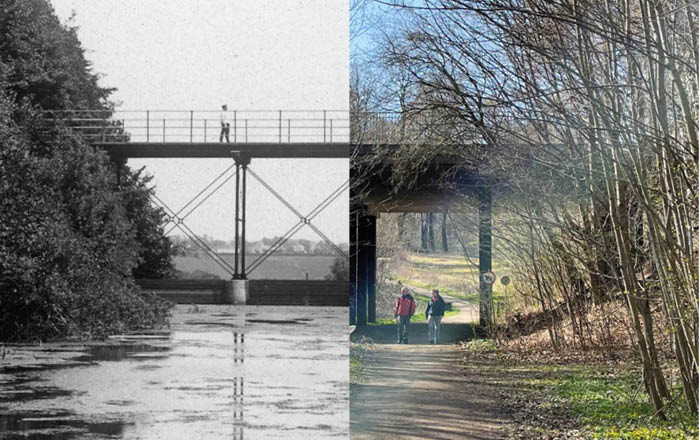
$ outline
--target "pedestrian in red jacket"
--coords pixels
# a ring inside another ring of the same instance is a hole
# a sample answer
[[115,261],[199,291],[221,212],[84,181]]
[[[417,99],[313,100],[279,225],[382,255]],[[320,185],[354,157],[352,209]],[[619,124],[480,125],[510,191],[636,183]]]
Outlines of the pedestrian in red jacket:
[[415,313],[416,304],[413,298],[410,294],[408,288],[404,287],[401,290],[401,296],[395,300],[395,316],[397,320],[397,327],[398,339],[397,343],[402,344],[400,343],[408,344],[408,327],[410,323],[411,316]]

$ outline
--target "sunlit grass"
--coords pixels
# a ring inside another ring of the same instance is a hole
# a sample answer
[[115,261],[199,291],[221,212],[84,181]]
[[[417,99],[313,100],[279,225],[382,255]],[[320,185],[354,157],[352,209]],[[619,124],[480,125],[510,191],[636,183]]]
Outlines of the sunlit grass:
[[682,390],[678,388],[673,391],[673,397],[665,412],[668,420],[664,421],[655,416],[655,410],[644,391],[640,373],[636,371],[627,371],[615,374],[604,374],[586,367],[581,367],[577,372],[551,378],[535,380],[538,385],[548,387],[550,392],[562,399],[578,419],[593,435],[593,439],[649,440],[653,439],[682,440],[698,438],[697,416],[690,413],[681,406],[683,401]]
[[365,338],[364,337],[359,340],[353,341],[352,339],[349,344],[350,360],[350,383],[360,383],[367,377],[369,356],[374,349],[371,339]]
[[[392,270],[391,277],[410,287],[429,290],[438,289],[442,294],[475,304],[479,304],[479,273],[478,266],[467,261],[461,256],[439,256],[419,254],[409,254],[406,259],[406,263]],[[513,293],[513,284],[517,281],[512,279],[510,284],[507,288],[500,281],[502,276],[508,274],[508,268],[498,262],[494,262],[492,270],[496,275],[498,280],[492,287],[493,302],[504,304],[507,300],[509,310],[517,307]]]
[[[644,388],[641,373],[638,368],[627,364],[606,365],[560,364],[513,362],[500,363],[491,367],[507,376],[512,375],[518,379],[515,384],[519,396],[515,402],[530,402],[529,410],[541,415],[544,421],[550,419],[548,411],[555,407],[564,409],[563,417],[576,421],[583,438],[598,440],[685,440],[698,438],[698,415],[688,411],[680,383],[670,385],[672,395],[664,409],[667,421],[659,418]],[[492,354],[501,349],[495,341],[488,339],[475,339],[463,344],[463,350],[471,355]]]

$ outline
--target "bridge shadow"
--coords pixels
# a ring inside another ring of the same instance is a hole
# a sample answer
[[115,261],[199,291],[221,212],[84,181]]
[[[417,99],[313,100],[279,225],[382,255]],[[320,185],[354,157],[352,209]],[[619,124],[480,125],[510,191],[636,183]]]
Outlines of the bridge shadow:
[[[364,337],[369,338],[376,344],[397,344],[397,327],[394,323],[385,325],[376,325],[358,326],[351,335],[351,340],[358,340]],[[441,325],[439,344],[453,344],[457,342],[473,339],[475,334],[475,328],[472,324],[445,323]],[[408,335],[409,344],[429,345],[427,323],[414,323],[409,326]]]

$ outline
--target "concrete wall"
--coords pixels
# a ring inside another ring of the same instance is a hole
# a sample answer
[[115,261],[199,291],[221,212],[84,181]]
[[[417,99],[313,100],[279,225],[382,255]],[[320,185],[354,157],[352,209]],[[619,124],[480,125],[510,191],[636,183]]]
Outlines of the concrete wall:
[[[342,281],[306,280],[249,280],[249,305],[300,305],[323,306],[347,306],[349,302],[349,291],[348,282]],[[145,280],[135,280],[142,290],[154,292],[163,297],[176,303],[213,304],[221,304],[227,280]]]
[[249,305],[304,305],[327,306],[349,306],[349,285],[347,281],[303,280],[249,280]]
[[154,292],[160,296],[176,303],[213,304],[218,304],[222,302],[222,298],[226,282],[225,280],[191,280],[169,279],[141,279],[135,281],[141,290]]

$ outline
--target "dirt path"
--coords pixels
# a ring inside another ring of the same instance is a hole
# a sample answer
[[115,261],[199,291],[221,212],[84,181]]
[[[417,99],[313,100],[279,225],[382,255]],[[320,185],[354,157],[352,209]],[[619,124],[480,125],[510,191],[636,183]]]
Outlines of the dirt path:
[[501,414],[495,398],[489,387],[482,387],[477,378],[464,375],[459,366],[458,351],[456,345],[404,345],[388,344],[378,346],[372,356],[369,376],[365,383],[351,386],[350,411],[351,439],[434,439],[491,440],[503,438],[502,432],[508,423],[507,417]]
[[[493,440],[504,438],[503,432],[510,420],[503,415],[496,401],[496,389],[485,385],[477,375],[466,373],[459,363],[460,352],[454,342],[472,336],[473,329],[469,324],[478,318],[478,307],[465,301],[450,297],[444,296],[461,313],[444,319],[441,331],[441,345],[427,344],[427,324],[411,324],[409,331],[409,345],[392,344],[396,341],[396,327],[392,325],[358,327],[353,336],[358,337],[363,336],[371,338],[377,345],[369,360],[369,374],[363,384],[351,384],[350,411],[351,439],[436,439]],[[429,295],[431,291],[412,287],[415,292]]]

